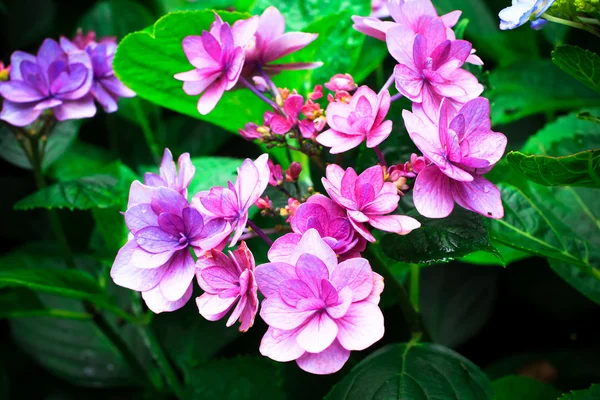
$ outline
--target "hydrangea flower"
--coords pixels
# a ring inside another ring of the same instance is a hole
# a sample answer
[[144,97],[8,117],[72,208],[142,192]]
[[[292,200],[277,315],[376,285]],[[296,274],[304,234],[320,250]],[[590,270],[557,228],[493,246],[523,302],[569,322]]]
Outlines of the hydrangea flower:
[[330,128],[317,136],[317,142],[326,147],[331,147],[330,154],[336,154],[341,153],[356,147],[365,140],[368,148],[376,147],[388,137],[392,129],[392,121],[385,119],[391,104],[389,92],[385,90],[379,95],[366,86],[361,86],[355,93],[348,104],[341,102],[330,102],[326,111],[327,122]]
[[245,333],[253,324],[258,308],[257,285],[254,274],[255,270],[255,262],[252,254],[244,241],[234,252],[229,252],[230,256],[228,257],[219,251],[214,250],[199,258],[196,263],[197,270],[196,275],[199,285],[206,292],[195,300],[200,313],[206,320],[215,321],[224,317],[231,309],[237,303],[226,324],[230,328],[238,319],[241,324],[239,330]]
[[537,30],[541,29],[545,23],[540,18],[553,4],[555,0],[512,0],[512,6],[505,8],[499,12],[500,24],[500,29],[505,30],[514,29],[524,24],[528,21],[532,20],[532,27]]
[[[430,0],[389,0],[386,5],[387,8],[394,21],[381,21],[378,17],[373,15],[369,17],[353,16],[352,18],[354,22],[353,28],[362,33],[380,40],[385,41],[390,29],[397,28],[393,34],[402,36],[411,41],[417,33],[423,34],[426,33],[428,23],[433,19],[438,18],[437,11]],[[452,40],[456,39],[454,32],[451,28],[456,24],[462,12],[457,10],[446,14],[440,17],[446,29],[447,39]],[[475,50],[471,50],[471,54],[465,61],[477,65],[482,65],[483,63],[479,57],[474,54]]]
[[186,198],[188,193],[188,187],[195,173],[195,168],[191,162],[189,153],[185,153],[181,154],[178,160],[178,171],[175,165],[172,154],[166,147],[160,167],[160,171],[158,175],[153,173],[146,173],[144,176],[144,184],[151,187],[168,187],[176,191]]
[[199,113],[205,115],[212,111],[226,90],[232,89],[237,83],[243,68],[245,58],[244,51],[245,46],[251,41],[258,26],[258,18],[254,17],[244,20],[236,21],[232,28],[228,23],[224,23],[219,15],[215,13],[216,20],[212,25],[210,31],[204,31],[201,36],[188,36],[184,38],[182,44],[184,52],[189,61],[195,68],[190,71],[178,73],[173,77],[184,82],[183,89],[187,95],[201,95],[197,105]]
[[298,207],[290,222],[294,233],[289,233],[278,239],[280,245],[286,244],[290,246],[295,246],[300,240],[303,234],[310,229],[315,229],[326,243],[340,256],[342,260],[356,257],[360,257],[360,253],[366,249],[366,240],[356,232],[347,215],[346,210],[330,199],[323,195],[319,194],[315,194]]
[[252,76],[262,69],[269,73],[277,73],[284,70],[297,70],[317,68],[321,66],[323,62],[273,64],[272,62],[304,48],[315,40],[318,36],[318,34],[305,33],[301,32],[291,32],[285,33],[286,22],[284,17],[278,9],[272,6],[266,8],[259,20],[255,36],[254,41],[249,43],[245,50],[246,57],[246,61],[244,69],[244,76]]
[[337,74],[331,77],[329,81],[324,84],[326,88],[334,92],[342,91],[349,92],[354,91],[357,87],[356,83],[351,75],[346,73],[347,74]]
[[309,229],[295,246],[290,246],[280,240],[276,241],[269,252],[269,263],[256,267],[256,278],[260,291],[266,298],[262,304],[260,316],[270,326],[261,342],[260,353],[272,359],[282,362],[295,360],[301,369],[314,374],[330,374],[339,371],[348,359],[351,350],[364,350],[382,338],[384,333],[383,315],[378,306],[380,294],[383,290],[383,278],[372,271],[368,261],[362,258],[354,258],[338,263],[336,254],[314,229]]
[[238,170],[238,176],[234,185],[230,181],[227,188],[219,187],[214,187],[207,191],[200,192],[195,195],[192,201],[201,210],[203,214],[213,218],[222,218],[229,222],[234,233],[230,246],[233,247],[242,234],[248,219],[248,211],[253,204],[260,198],[269,183],[270,177],[270,170],[268,164],[268,154],[263,154],[254,161],[246,159]]
[[37,119],[44,110],[52,109],[56,118],[60,121],[71,119],[89,118],[95,115],[96,109],[92,97],[89,93],[93,77],[91,59],[85,51],[79,51],[66,53],[54,39],[46,39],[42,44],[36,56],[20,51],[15,51],[11,57],[10,81],[0,83],[0,95],[5,99],[0,115],[1,119],[15,126],[25,126]]
[[372,0],[371,3],[371,17],[380,18],[385,18],[390,16],[389,9],[388,11],[387,4],[389,0]]
[[94,98],[103,108],[105,112],[110,113],[117,111],[118,107],[117,102],[119,98],[124,97],[128,98],[135,97],[135,92],[128,88],[115,76],[112,64],[116,52],[117,46],[116,38],[112,37],[106,37],[101,39],[99,43],[95,41],[95,32],[90,32],[85,36],[79,30],[73,42],[64,37],[61,37],[60,44],[64,51],[68,53],[80,50],[85,50],[88,54],[92,63],[93,77],[93,82],[90,92]]
[[413,200],[418,213],[430,218],[443,218],[450,214],[456,201],[461,207],[491,218],[502,218],[504,213],[498,189],[482,176],[498,162],[505,150],[507,139],[503,134],[491,131],[489,101],[481,97],[467,102],[457,113],[447,100],[442,100],[437,125],[423,114],[420,115],[404,110],[403,116],[408,133],[415,144],[432,163],[418,174],[414,186]]
[[297,94],[291,94],[284,102],[284,107],[285,116],[277,115],[272,116],[269,122],[272,131],[277,134],[285,134],[291,130],[299,122],[298,118],[302,110],[304,104],[304,100],[302,96]]
[[424,34],[417,34],[413,40],[406,36],[402,35],[401,29],[393,28],[388,36],[388,48],[391,54],[399,63],[394,70],[394,75],[398,91],[416,103],[421,103],[425,112],[430,118],[434,119],[443,98],[449,99],[454,105],[458,107],[482,93],[484,88],[473,74],[460,68],[468,57],[472,46],[469,42],[461,40],[453,41],[446,39],[445,27],[441,19],[437,18],[430,21]]
[[384,175],[382,167],[378,165],[369,168],[359,175],[351,167],[344,171],[340,166],[331,163],[326,170],[326,178],[322,178],[322,183],[332,200],[345,209],[354,229],[368,241],[374,242],[375,238],[369,231],[365,225],[367,223],[377,229],[404,235],[420,227],[420,223],[411,217],[400,215],[386,215],[396,210],[400,198],[395,185],[390,182],[384,182]]
[[195,264],[190,249],[200,254],[204,250],[209,250],[219,245],[228,235],[230,231],[228,224],[224,219],[209,219],[202,216],[198,210],[190,205],[183,195],[169,187],[145,187],[145,193],[149,194],[149,199],[130,199],[130,205],[125,213],[125,220],[132,237],[119,251],[111,269],[111,277],[117,285],[142,292],[142,296],[148,307],[154,312],[173,311],[182,307],[192,295],[192,283],[195,272]]

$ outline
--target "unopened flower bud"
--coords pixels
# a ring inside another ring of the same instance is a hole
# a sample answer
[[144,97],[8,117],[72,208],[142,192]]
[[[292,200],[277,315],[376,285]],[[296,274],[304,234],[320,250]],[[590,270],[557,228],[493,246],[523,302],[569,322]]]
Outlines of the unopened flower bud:
[[260,209],[262,210],[265,209],[270,209],[273,207],[273,203],[272,202],[268,197],[268,196],[263,197],[265,198],[260,198],[256,201],[255,205]]
[[266,81],[263,77],[257,76],[253,76],[252,79],[257,90],[261,92],[267,92],[269,89],[268,85]]
[[337,91],[335,95],[335,100],[338,102],[349,104],[351,99],[352,99],[352,95],[346,91]]
[[261,132],[259,132],[258,127],[258,125],[248,122],[244,127],[244,129],[239,129],[239,131],[238,131],[243,138],[250,141],[256,139],[261,138],[262,136]]
[[319,99],[323,97],[323,90],[322,85],[316,85],[311,93],[308,94],[307,97],[310,100],[315,100]]
[[285,178],[287,182],[296,182],[298,179],[302,171],[302,167],[300,163],[296,162],[291,162],[290,167],[286,170],[285,174]]
[[268,166],[270,170],[270,173],[269,184],[276,187],[276,186],[280,186],[283,182],[283,176],[282,169],[281,165],[275,165],[269,158],[268,162]]
[[335,92],[344,91],[349,92],[355,90],[357,86],[352,76],[346,73],[347,74],[337,74],[332,77],[329,82],[325,83],[325,87],[330,90]]

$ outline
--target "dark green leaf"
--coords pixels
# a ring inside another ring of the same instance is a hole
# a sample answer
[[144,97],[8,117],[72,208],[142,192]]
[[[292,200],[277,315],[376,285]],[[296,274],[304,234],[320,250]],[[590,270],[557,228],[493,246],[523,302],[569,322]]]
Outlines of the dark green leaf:
[[563,394],[558,400],[594,400],[600,398],[600,384],[593,384],[590,389],[573,391],[572,392]]
[[217,360],[195,369],[190,378],[188,386],[191,400],[220,400],[224,399],[247,400],[255,399],[258,397],[271,400],[285,399],[286,395],[281,388],[280,364],[264,357],[239,356],[232,359]]
[[600,187],[600,149],[585,151],[567,156],[557,157],[542,155],[527,155],[520,152],[510,152],[507,156],[508,162],[532,181],[547,186],[562,186],[566,185],[577,186]]
[[214,186],[219,186],[226,187],[228,181],[235,182],[237,175],[237,170],[241,165],[243,160],[231,158],[219,157],[198,157],[191,160],[196,169],[195,176],[190,184],[188,192],[192,195],[200,191],[207,190]]
[[463,399],[476,400],[493,398],[491,384],[485,375],[473,363],[451,350],[436,344],[411,342],[407,344],[399,344],[389,345],[373,353],[358,364],[333,389],[327,396],[328,400],[384,400],[400,399],[423,400],[446,399]]
[[119,40],[134,31],[143,29],[152,24],[154,19],[148,10],[141,4],[137,2],[129,0],[109,0],[97,2],[81,19],[78,26],[82,28],[84,32],[90,31],[95,31],[98,37],[109,36],[116,36]]
[[402,236],[394,234],[386,234],[382,240],[382,249],[387,256],[395,260],[409,263],[426,264],[433,264],[441,262],[446,262],[456,257],[461,257],[476,251],[484,250],[493,253],[497,252],[491,243],[484,225],[481,216],[461,208],[457,207],[449,217],[441,219],[431,219],[420,216],[416,218],[421,222],[422,226],[408,235]]
[[574,46],[564,45],[556,48],[552,53],[552,58],[553,62],[570,75],[595,91],[600,93],[600,56],[590,51]]
[[73,180],[87,176],[92,172],[97,173],[112,172],[114,168],[113,162],[114,158],[108,150],[82,141],[76,141],[64,154],[49,170],[49,176],[56,180],[63,181]]
[[492,244],[502,256],[502,260],[495,255],[491,253],[483,251],[479,251],[460,258],[463,262],[481,265],[495,265],[499,266],[508,265],[513,262],[521,260],[532,256],[530,254],[493,241],[492,239]]
[[505,68],[497,69],[490,73],[489,80],[492,89],[489,93],[489,98],[492,104],[492,121],[495,125],[508,123],[536,113],[561,111],[600,105],[600,97],[592,90],[577,82],[547,60],[540,60],[531,62],[515,64]]
[[[181,82],[173,78],[175,74],[193,69],[182,49],[182,40],[188,35],[201,35],[203,30],[208,30],[214,19],[213,11],[189,11],[171,13],[158,20],[150,32],[145,30],[130,34],[121,41],[114,60],[115,72],[122,82],[136,92],[139,96],[156,104],[190,116],[210,122],[232,132],[236,132],[248,122],[258,120],[268,107],[248,90],[241,90],[225,93],[215,110],[205,116],[200,115],[196,107],[199,96],[189,96],[184,93]],[[224,21],[231,23],[238,19],[247,18],[248,14],[220,12]]]
[[496,395],[495,400],[556,400],[559,395],[560,397],[560,392],[552,386],[543,383],[529,377],[512,375],[513,376],[507,376],[492,382],[492,387]]
[[74,312],[67,310],[55,309],[46,307],[39,299],[36,293],[26,288],[19,288],[15,289],[0,291],[0,319],[5,318],[17,318],[41,316],[51,316],[59,318],[78,319],[89,319],[93,316],[83,312]]
[[492,315],[496,291],[498,274],[496,268],[485,268],[455,263],[424,268],[421,273],[420,294],[420,308],[424,323],[433,341],[442,345],[454,348],[466,342],[477,334]]
[[371,37],[365,37],[363,45],[357,61],[350,73],[352,75],[356,82],[360,82],[367,78],[369,74],[380,67],[383,74],[383,63],[388,54],[386,43]]
[[[194,1],[192,2],[188,0],[158,0],[157,2],[161,6],[163,13],[166,13],[174,11],[187,10],[205,10],[220,9],[222,10],[232,8],[235,4],[235,11],[247,11],[248,7],[249,6],[243,7],[242,1],[230,0],[210,0]],[[248,2],[248,0],[243,1]]]
[[0,360],[0,398],[7,399],[9,398],[9,382],[8,377],[6,373],[6,368],[5,368],[3,360]]

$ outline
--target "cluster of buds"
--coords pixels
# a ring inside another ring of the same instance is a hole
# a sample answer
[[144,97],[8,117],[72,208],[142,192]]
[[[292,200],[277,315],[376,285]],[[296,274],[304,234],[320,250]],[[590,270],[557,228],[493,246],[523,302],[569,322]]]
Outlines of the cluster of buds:
[[5,81],[6,81],[9,79],[10,69],[10,65],[9,65],[5,67],[4,63],[1,60],[0,63],[0,82]]
[[332,77],[329,82],[325,83],[325,87],[335,94],[328,94],[327,98],[329,102],[339,102],[348,104],[353,96],[350,93],[357,89],[357,85],[351,75],[346,73],[347,74],[337,74]]
[[274,164],[270,159],[268,165],[270,170],[269,185],[276,187],[282,186],[284,182],[295,183],[297,182],[302,171],[302,167],[300,163],[296,162],[292,162],[287,170],[283,171],[282,166]]
[[386,181],[394,183],[397,188],[400,195],[403,195],[403,191],[410,189],[407,183],[408,180],[416,177],[418,173],[422,171],[427,165],[427,161],[425,157],[417,155],[413,153],[410,158],[410,161],[403,164],[394,165],[389,167],[384,173]]

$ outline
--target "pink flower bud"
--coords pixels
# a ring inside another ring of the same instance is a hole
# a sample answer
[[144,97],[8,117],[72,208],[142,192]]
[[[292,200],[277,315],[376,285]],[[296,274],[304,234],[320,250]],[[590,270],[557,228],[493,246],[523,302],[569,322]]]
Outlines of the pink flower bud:
[[321,116],[314,120],[314,126],[317,132],[321,132],[325,127],[327,122],[325,116]]
[[335,100],[342,103],[349,104],[351,99],[352,99],[352,95],[346,91],[339,91],[335,93]]
[[306,104],[302,106],[302,112],[308,119],[313,120],[322,115],[323,111],[318,103],[314,103],[313,101],[309,99],[306,103]]
[[275,116],[279,115],[278,114],[272,111],[266,111],[263,116],[263,124],[268,127],[270,126],[272,118]]
[[261,92],[267,92],[269,89],[268,85],[264,78],[263,78],[259,76],[253,76],[252,79],[257,90]]
[[273,203],[272,202],[268,197],[268,196],[263,197],[265,198],[260,198],[256,201],[255,205],[260,209],[270,209],[273,207]]
[[300,163],[296,162],[291,162],[290,167],[286,170],[285,174],[285,178],[287,182],[296,182],[298,179],[302,171],[302,167]]
[[329,82],[325,83],[325,87],[330,90],[335,92],[344,91],[349,92],[355,90],[357,86],[352,76],[346,73],[347,74],[337,74],[332,77]]
[[239,129],[239,131],[238,131],[243,138],[250,141],[256,139],[261,138],[262,136],[258,129],[259,127],[255,124],[250,122],[245,125],[244,129]]
[[427,161],[425,157],[423,156],[417,156],[417,155],[413,153],[410,158],[410,162],[412,170],[415,174],[417,174],[421,172],[427,165]]
[[314,122],[309,119],[305,119],[299,122],[299,126],[300,132],[304,138],[309,139],[313,139],[317,131],[316,130]]
[[288,198],[288,204],[285,208],[286,211],[289,216],[286,220],[286,222],[291,222],[291,221],[294,217],[298,208],[301,204],[297,199],[292,198]]
[[309,100],[317,100],[323,97],[323,90],[322,85],[316,85],[313,90],[313,92],[309,93],[307,97],[308,97]]
[[283,182],[283,176],[282,169],[281,165],[275,165],[269,158],[268,162],[268,166],[270,171],[269,184],[273,186],[278,186],[282,184]]

